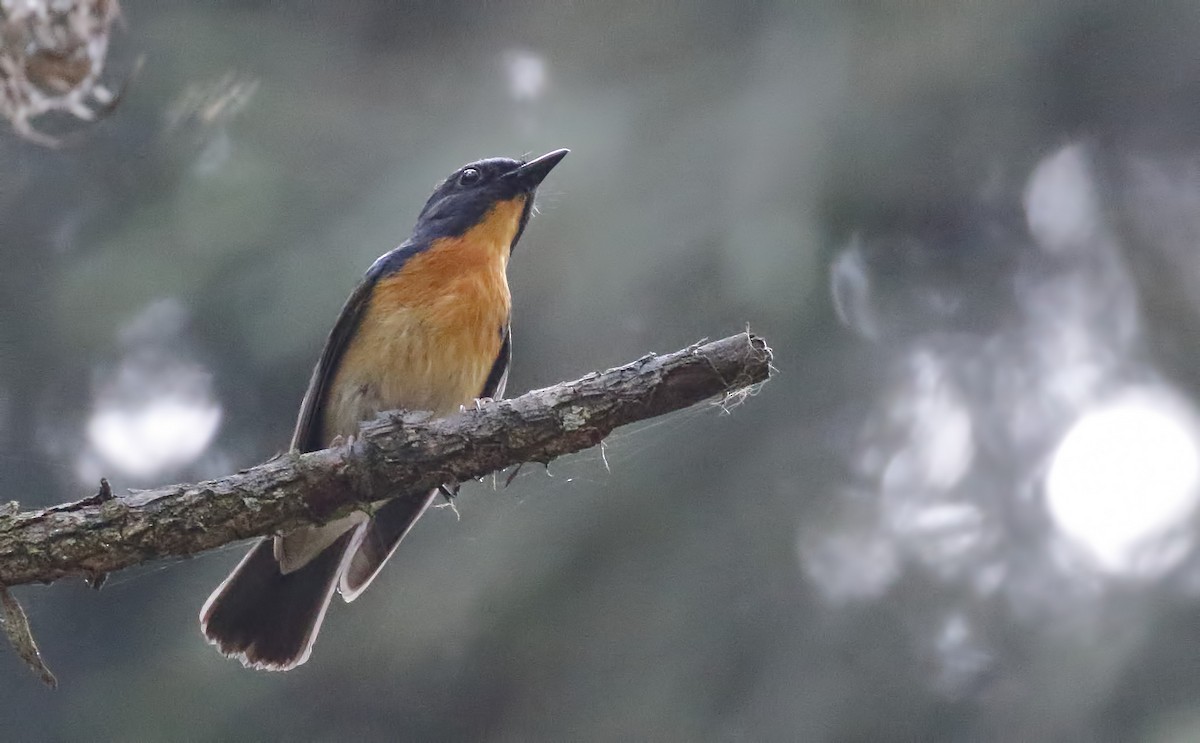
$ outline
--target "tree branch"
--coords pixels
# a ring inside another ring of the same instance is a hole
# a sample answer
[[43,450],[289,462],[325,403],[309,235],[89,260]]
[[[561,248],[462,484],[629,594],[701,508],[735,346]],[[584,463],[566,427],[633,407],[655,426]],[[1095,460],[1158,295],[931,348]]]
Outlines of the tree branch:
[[747,332],[711,343],[700,344],[663,356],[649,355],[627,365],[439,419],[413,414],[389,413],[365,424],[353,444],[300,455],[290,453],[239,473],[206,482],[166,486],[115,498],[104,482],[99,494],[77,502],[21,513],[15,503],[0,509],[0,586],[51,582],[70,575],[98,579],[106,573],[156,559],[193,554],[244,539],[324,522],[388,497],[419,497],[442,484],[461,482],[525,462],[548,462],[560,456],[594,446],[617,427],[684,408],[714,397],[743,394],[770,377],[772,353],[764,340]]

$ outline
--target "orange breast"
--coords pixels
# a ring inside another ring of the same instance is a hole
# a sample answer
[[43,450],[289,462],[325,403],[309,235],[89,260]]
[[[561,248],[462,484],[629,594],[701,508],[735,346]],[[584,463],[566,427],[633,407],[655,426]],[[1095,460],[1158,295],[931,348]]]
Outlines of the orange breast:
[[498,204],[477,226],[460,237],[441,239],[408,261],[399,272],[379,279],[355,335],[345,351],[324,404],[323,438],[355,433],[359,422],[388,409],[428,410],[443,416],[478,398],[502,344],[501,329],[508,324],[511,302],[506,273],[509,252],[523,208],[523,198]]

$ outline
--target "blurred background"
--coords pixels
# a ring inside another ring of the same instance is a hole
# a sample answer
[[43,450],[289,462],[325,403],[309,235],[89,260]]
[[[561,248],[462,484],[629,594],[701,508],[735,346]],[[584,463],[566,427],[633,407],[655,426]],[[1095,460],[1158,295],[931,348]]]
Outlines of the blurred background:
[[[714,404],[619,431],[599,450],[523,470],[508,489],[468,483],[457,506],[427,515],[371,590],[351,607],[335,604],[310,662],[288,675],[247,672],[203,643],[195,615],[246,545],[115,574],[99,594],[77,581],[18,589],[60,689],[45,690],[8,650],[0,652],[5,738],[16,740],[927,740],[1186,741],[1200,739],[1200,125],[1200,7],[1192,2],[653,2],[574,3],[122,1],[123,21],[96,0],[89,61],[44,57],[32,83],[60,107],[8,98],[0,141],[0,498],[37,508],[90,494],[102,474],[120,489],[219,476],[264,460],[285,447],[312,364],[344,298],[372,260],[404,239],[433,184],[475,157],[574,150],[539,192],[540,207],[511,263],[515,350],[510,395],[749,326],[775,346],[778,376],[730,414]],[[112,94],[70,98],[65,89],[99,83]],[[2,2],[11,23],[22,3]]]

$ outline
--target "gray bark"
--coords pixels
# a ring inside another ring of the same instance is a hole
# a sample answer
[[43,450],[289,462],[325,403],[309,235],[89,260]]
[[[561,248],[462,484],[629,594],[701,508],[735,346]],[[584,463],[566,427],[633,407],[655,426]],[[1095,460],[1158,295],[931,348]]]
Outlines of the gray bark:
[[386,414],[365,424],[352,444],[300,455],[288,454],[236,474],[200,483],[171,485],[115,497],[105,481],[96,496],[51,508],[21,512],[15,502],[0,510],[0,586],[51,582],[70,575],[98,579],[110,572],[160,558],[193,554],[243,539],[325,522],[376,501],[394,497],[418,497],[441,484],[461,482],[525,462],[547,463],[559,456],[594,446],[619,426],[672,412],[717,397],[736,396],[769,379],[772,354],[764,339],[744,333],[717,341],[697,345],[662,356],[649,355],[627,365],[501,401],[486,403],[439,420],[410,413]]

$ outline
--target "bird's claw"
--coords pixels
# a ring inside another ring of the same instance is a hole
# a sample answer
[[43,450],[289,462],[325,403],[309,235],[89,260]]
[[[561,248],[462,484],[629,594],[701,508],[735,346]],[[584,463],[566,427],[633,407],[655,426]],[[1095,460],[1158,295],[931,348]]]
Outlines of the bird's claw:
[[352,448],[355,441],[355,435],[351,434],[352,435],[344,436],[338,433],[331,441],[328,448],[339,448],[343,447]]
[[482,409],[483,405],[493,403],[494,399],[491,397],[482,397],[474,399],[474,406],[477,412]]

